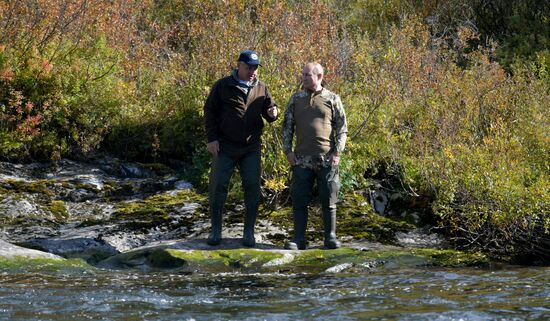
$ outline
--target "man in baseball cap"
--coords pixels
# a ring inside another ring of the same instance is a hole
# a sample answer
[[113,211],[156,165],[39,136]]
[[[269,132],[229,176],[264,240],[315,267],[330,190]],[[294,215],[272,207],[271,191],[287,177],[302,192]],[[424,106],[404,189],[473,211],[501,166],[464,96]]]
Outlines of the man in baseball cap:
[[245,212],[242,245],[249,247],[255,247],[254,229],[258,212],[260,197],[261,151],[261,137],[264,121],[271,122],[276,121],[278,114],[278,109],[265,84],[259,80],[258,73],[260,62],[257,52],[250,50],[246,50],[241,52],[237,61],[237,67],[227,76],[217,81],[212,88],[204,107],[204,115],[207,138],[207,149],[213,157],[209,186],[209,210],[211,218],[211,230],[207,240],[208,244],[214,246],[219,245],[222,241],[222,216],[224,204],[227,196],[230,179],[236,167],[239,168],[244,194]]

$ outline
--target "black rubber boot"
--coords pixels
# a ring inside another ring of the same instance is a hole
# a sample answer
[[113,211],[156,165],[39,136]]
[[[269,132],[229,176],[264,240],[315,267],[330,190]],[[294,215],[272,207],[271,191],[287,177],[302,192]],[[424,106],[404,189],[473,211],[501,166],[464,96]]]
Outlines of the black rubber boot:
[[207,240],[207,244],[213,246],[218,245],[221,243],[222,235],[222,215],[221,211],[216,211],[211,213],[211,230]]
[[245,215],[244,226],[242,244],[247,247],[254,247],[255,245],[255,241],[254,232],[257,214],[258,213],[252,213],[250,214],[246,213]]
[[336,233],[336,209],[328,209],[323,211],[324,235],[324,247],[328,249],[336,249],[341,247],[341,243],[337,240]]
[[305,210],[294,210],[293,216],[294,220],[294,237],[291,241],[287,241],[284,246],[285,249],[294,250],[302,250],[306,249],[306,230],[307,226],[308,214],[307,209]]

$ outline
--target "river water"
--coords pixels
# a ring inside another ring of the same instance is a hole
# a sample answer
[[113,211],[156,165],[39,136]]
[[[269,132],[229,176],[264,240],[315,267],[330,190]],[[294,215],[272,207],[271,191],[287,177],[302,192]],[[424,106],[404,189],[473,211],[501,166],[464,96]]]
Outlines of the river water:
[[0,270],[0,320],[322,320],[550,320],[550,268],[520,267],[508,267],[501,269],[447,269],[427,268],[381,269],[351,274],[342,273],[298,274],[255,274],[229,273],[213,274],[160,272],[150,273],[132,271],[78,270],[22,272]]

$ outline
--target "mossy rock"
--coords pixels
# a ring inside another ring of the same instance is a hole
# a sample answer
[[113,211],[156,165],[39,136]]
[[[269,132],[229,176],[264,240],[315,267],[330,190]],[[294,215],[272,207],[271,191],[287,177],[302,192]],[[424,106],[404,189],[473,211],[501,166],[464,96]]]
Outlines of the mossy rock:
[[59,272],[68,273],[72,271],[76,273],[79,273],[85,270],[91,270],[95,268],[80,259],[67,259],[45,258],[31,258],[24,256],[17,256],[13,257],[0,257],[0,271],[13,273],[20,272],[28,273],[31,272]]
[[355,263],[361,260],[365,257],[364,252],[350,248],[345,247],[334,250],[312,249],[311,250],[299,251],[300,255],[298,255],[292,264],[297,267],[306,269],[311,267],[315,267],[319,269],[325,269],[335,265],[346,263]]
[[167,223],[170,219],[170,218],[166,210],[162,208],[140,206],[140,204],[132,204],[116,211],[111,218],[116,221],[124,221],[126,227],[134,229],[147,228],[153,227]]
[[164,225],[170,225],[172,229],[181,226],[191,226],[198,219],[193,214],[191,218],[181,219],[175,223],[170,213],[176,213],[176,207],[183,206],[190,203],[198,203],[199,207],[195,212],[196,216],[204,215],[207,211],[206,204],[207,201],[205,196],[189,191],[185,190],[174,195],[166,194],[155,195],[139,201],[127,202],[119,203],[111,219],[118,222],[124,222],[125,226],[132,229],[149,228]]
[[47,208],[58,221],[62,221],[66,220],[69,216],[69,214],[66,207],[64,202],[60,200],[52,200]]
[[276,259],[281,258],[283,254],[271,251],[248,249],[241,249],[205,250],[178,250],[170,249],[166,252],[177,258],[185,260],[189,266],[197,270],[204,271],[218,271],[249,270],[261,270],[264,265],[269,262]]
[[4,189],[12,191],[16,193],[46,194],[45,195],[53,196],[55,194],[49,188],[53,183],[53,182],[46,180],[31,181],[15,180],[5,180],[4,183]]
[[99,262],[98,266],[102,268],[119,269],[138,269],[142,270],[159,269],[167,269],[180,268],[185,266],[186,262],[168,254],[163,247],[158,248],[153,248],[141,249],[119,254],[108,258],[108,259]]
[[334,250],[314,249],[299,251],[250,249],[240,248],[208,250],[198,249],[173,249],[165,247],[157,247],[138,250],[117,255],[101,262],[100,266],[110,268],[135,268],[143,270],[154,270],[177,269],[189,272],[208,273],[236,272],[257,273],[320,273],[339,270],[334,268],[339,266],[343,269],[355,271],[376,268],[397,268],[427,266],[451,267],[458,266],[476,266],[488,264],[487,258],[479,254],[471,255],[463,252],[447,250],[388,249],[367,251],[346,247]]
[[410,231],[416,228],[416,226],[405,221],[400,221],[379,215],[375,213],[369,203],[365,200],[364,196],[358,193],[350,193],[345,195],[344,199],[338,208],[337,223],[338,229],[338,233],[342,235],[348,235],[357,241],[362,239],[377,242],[384,244],[396,244],[396,233]]
[[262,265],[272,260],[282,257],[283,254],[270,251],[265,251],[253,249],[233,249],[211,250],[191,250],[169,249],[163,247],[148,249],[142,249],[120,254],[112,257],[100,263],[100,267],[120,269],[129,268],[134,268],[142,270],[154,270],[177,269],[193,272],[204,272],[213,273],[250,270],[256,271],[261,270]]

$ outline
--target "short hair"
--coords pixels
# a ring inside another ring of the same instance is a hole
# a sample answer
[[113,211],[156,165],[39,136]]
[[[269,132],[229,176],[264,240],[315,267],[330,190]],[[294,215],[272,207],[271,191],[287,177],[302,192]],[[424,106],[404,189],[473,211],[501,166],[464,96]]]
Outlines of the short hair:
[[317,75],[324,75],[324,68],[319,63],[315,62],[309,62],[311,63],[307,63],[306,66],[310,66],[313,73]]

